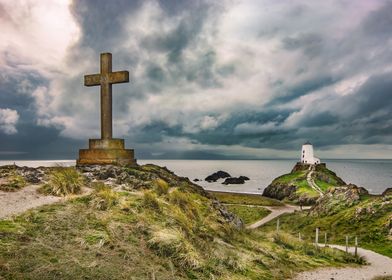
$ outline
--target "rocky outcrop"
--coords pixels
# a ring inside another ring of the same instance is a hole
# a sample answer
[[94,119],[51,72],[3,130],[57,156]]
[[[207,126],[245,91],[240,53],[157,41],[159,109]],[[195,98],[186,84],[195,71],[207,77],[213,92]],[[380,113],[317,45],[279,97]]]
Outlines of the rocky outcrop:
[[206,177],[205,180],[206,181],[211,183],[212,182],[216,182],[218,179],[222,179],[227,178],[232,176],[228,173],[224,171],[219,171],[217,172],[216,172]]
[[[319,198],[314,206],[311,210],[311,214],[322,215],[331,215],[336,213],[345,208],[354,206],[360,202],[361,196],[369,194],[367,190],[361,187],[352,184],[351,184],[337,188],[332,188],[325,193],[325,195]],[[359,210],[360,212],[364,210]]]
[[308,196],[305,194],[297,194],[297,186],[293,185],[277,184],[271,184],[266,188],[265,188],[263,192],[263,196],[264,196],[280,200],[287,200],[291,201],[300,205],[314,205],[318,197],[314,197]]
[[263,196],[264,196],[280,200],[287,198],[293,197],[297,189],[297,187],[293,185],[272,184],[271,184],[266,188],[265,188],[263,192]]
[[245,182],[245,181],[249,180],[249,178],[245,176],[240,176],[238,177],[232,177],[226,178],[224,182],[222,184],[226,185],[233,184],[244,184]]
[[386,197],[387,196],[392,196],[392,188],[387,188],[382,194],[382,196]]
[[36,168],[28,167],[25,166],[21,167],[14,165],[6,165],[4,166],[0,166],[0,178],[6,178],[15,174],[23,177],[26,182],[30,184],[40,184],[44,182],[45,180],[45,172],[46,174],[48,168],[44,167],[40,167]]
[[[273,198],[281,200],[285,199],[292,202],[302,205],[314,205],[321,194],[329,188],[335,188],[346,184],[345,182],[332,171],[328,169],[324,163],[313,165],[298,163],[293,168],[291,172],[283,175],[277,178],[264,190],[263,195]],[[320,181],[320,186],[316,184]]]

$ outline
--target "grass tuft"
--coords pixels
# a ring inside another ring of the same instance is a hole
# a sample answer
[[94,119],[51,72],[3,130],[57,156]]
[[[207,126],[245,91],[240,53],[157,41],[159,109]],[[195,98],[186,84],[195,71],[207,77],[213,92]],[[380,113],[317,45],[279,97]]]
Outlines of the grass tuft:
[[39,190],[41,193],[53,195],[58,196],[64,196],[72,194],[79,194],[82,188],[85,184],[85,179],[75,168],[71,167],[58,167],[52,171],[49,175],[49,179],[47,184],[43,185]]
[[98,183],[96,184],[95,185],[95,190],[93,194],[93,198],[90,203],[95,209],[102,210],[107,210],[114,206],[118,204],[119,200],[119,194],[113,190],[113,189],[106,185],[102,183]]
[[185,236],[181,231],[173,229],[168,228],[164,228],[152,232],[152,236],[148,241],[149,246],[157,251],[161,256],[170,257],[176,260],[177,263],[181,266],[194,269],[199,268],[202,262],[202,260],[199,254],[192,244],[187,240]]
[[161,210],[161,208],[156,194],[150,191],[144,191],[143,194],[143,205],[148,208],[159,211]]
[[26,186],[26,182],[24,178],[15,171],[13,171],[9,174],[11,175],[8,175],[6,183],[0,184],[0,190],[8,192],[13,192],[17,191]]
[[159,196],[167,194],[169,190],[169,186],[167,182],[160,178],[158,178],[155,182],[155,191]]

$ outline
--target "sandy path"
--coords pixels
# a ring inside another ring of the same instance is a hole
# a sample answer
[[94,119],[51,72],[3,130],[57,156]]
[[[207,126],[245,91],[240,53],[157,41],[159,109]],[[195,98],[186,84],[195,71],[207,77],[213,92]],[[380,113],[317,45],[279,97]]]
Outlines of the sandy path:
[[43,195],[36,192],[36,190],[41,186],[37,185],[29,185],[16,192],[8,192],[0,191],[0,219],[8,217],[15,214],[19,214],[33,208],[44,205],[49,204],[55,203],[60,201],[64,201],[67,199],[79,196],[87,195],[93,191],[89,188],[83,187],[81,195],[72,195],[65,197],[60,197],[48,195]]
[[261,206],[271,211],[271,213],[267,216],[260,220],[246,227],[249,229],[255,229],[274,219],[279,216],[285,213],[292,213],[297,210],[297,211],[301,210],[299,206],[287,205],[287,204],[283,206]]
[[307,175],[307,181],[310,186],[311,187],[316,191],[322,196],[324,195],[324,194],[320,187],[315,183],[313,177],[312,177],[314,170],[314,165],[312,165],[309,167],[309,171]]
[[0,218],[4,218],[14,214],[18,214],[23,212],[29,209],[37,207],[42,205],[54,203],[60,201],[65,198],[58,197],[42,195],[37,193],[36,190],[40,187],[37,185],[29,185],[16,192],[6,192],[0,191]]
[[[370,265],[359,267],[333,268],[326,268],[300,273],[294,280],[339,280],[368,280],[372,279],[377,276],[388,276],[392,275],[392,259],[369,250],[358,248],[358,254],[366,258]],[[335,245],[328,245],[331,247],[336,248],[341,250],[345,250],[345,246]],[[349,252],[354,253],[354,247],[350,247]]]

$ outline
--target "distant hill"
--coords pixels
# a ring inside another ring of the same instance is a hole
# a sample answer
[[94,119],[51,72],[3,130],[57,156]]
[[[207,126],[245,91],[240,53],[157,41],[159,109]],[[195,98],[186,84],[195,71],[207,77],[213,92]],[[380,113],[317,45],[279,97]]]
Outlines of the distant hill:
[[281,219],[282,230],[295,234],[301,233],[305,237],[314,237],[315,228],[320,228],[320,241],[324,242],[324,233],[326,232],[328,236],[328,242],[335,244],[345,244],[345,236],[349,236],[350,245],[353,245],[355,236],[357,236],[360,246],[388,256],[392,258],[392,190],[385,191],[383,195],[369,195],[367,191],[354,185],[337,188],[330,188],[324,196],[318,200],[308,213],[297,213],[283,216]]
[[[314,166],[306,164],[297,163],[290,173],[278,177],[264,190],[263,195],[272,198],[289,201],[297,204],[306,205],[311,205],[315,204],[320,195],[332,187],[339,187],[345,185],[345,182],[332,171],[327,168],[325,164],[319,164]],[[317,185],[312,188],[312,184]]]

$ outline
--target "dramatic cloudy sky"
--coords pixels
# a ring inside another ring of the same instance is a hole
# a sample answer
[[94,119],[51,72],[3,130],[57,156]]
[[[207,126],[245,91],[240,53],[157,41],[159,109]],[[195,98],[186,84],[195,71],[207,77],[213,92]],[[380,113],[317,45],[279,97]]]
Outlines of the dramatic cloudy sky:
[[308,140],[313,142],[321,158],[392,158],[392,1],[374,0],[331,0],[327,1],[275,0],[230,0],[224,1],[182,0],[129,0],[37,1],[0,0],[0,158],[76,158],[78,149],[86,146],[88,138],[99,137],[99,87],[83,87],[83,75],[99,71],[99,53],[113,52],[113,70],[130,70],[131,84],[113,85],[114,135],[126,139],[127,146],[136,149],[137,158],[279,158],[296,157],[302,143]]

